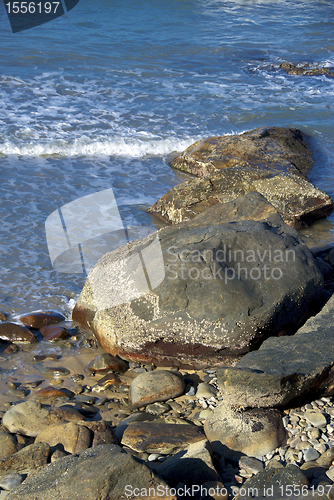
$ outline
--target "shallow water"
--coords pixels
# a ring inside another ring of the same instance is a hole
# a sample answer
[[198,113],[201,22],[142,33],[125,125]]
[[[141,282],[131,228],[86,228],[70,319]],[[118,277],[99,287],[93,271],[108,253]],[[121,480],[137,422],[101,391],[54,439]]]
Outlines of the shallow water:
[[[334,65],[334,7],[331,1],[258,0],[229,1],[193,0],[163,2],[159,0],[120,2],[80,0],[79,5],[65,16],[49,23],[20,33],[11,33],[4,9],[0,11],[2,59],[0,74],[0,218],[0,307],[12,314],[42,308],[69,311],[84,284],[84,274],[61,273],[52,268],[45,236],[45,221],[50,214],[65,204],[92,193],[112,188],[125,225],[155,225],[145,210],[169,189],[187,177],[170,169],[168,161],[197,139],[208,136],[240,132],[264,125],[299,127],[310,136],[316,159],[311,179],[317,186],[334,196],[334,133],[332,109],[334,105],[334,80],[324,76],[312,77],[288,76],[278,68],[282,60],[298,63],[310,62],[328,66]],[[333,243],[333,217],[326,221],[321,221],[303,233],[311,246]]]

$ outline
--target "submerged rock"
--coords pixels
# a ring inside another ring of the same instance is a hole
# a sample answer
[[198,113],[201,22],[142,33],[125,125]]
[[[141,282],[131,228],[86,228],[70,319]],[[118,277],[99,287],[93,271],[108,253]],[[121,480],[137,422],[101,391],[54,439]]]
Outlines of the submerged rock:
[[307,227],[317,219],[329,215],[333,208],[333,202],[329,196],[309,182],[305,177],[312,165],[311,153],[301,132],[296,129],[272,128],[264,127],[240,135],[212,137],[192,145],[170,163],[174,167],[201,178],[187,181],[174,187],[147,211],[158,216],[167,222],[173,224],[191,219],[214,205],[228,202],[242,195],[255,191],[261,193],[277,210],[288,225],[295,228]]
[[253,193],[225,205],[218,205],[192,220],[175,227],[168,227],[103,256],[90,273],[72,315],[73,319],[79,327],[94,333],[104,351],[124,358],[168,366],[192,365],[196,367],[226,361],[231,356],[239,356],[254,348],[268,336],[286,332],[293,333],[312,312],[316,312],[322,305],[323,278],[312,255],[295,230],[288,227],[270,204],[259,193]]
[[49,325],[50,326],[45,326],[40,329],[40,333],[42,334],[44,340],[50,341],[54,341],[60,339],[65,339],[69,337],[69,333],[67,329],[63,327],[57,327]]
[[318,314],[307,321],[303,327],[299,329],[295,335],[286,337],[270,338],[263,343],[259,350],[246,354],[233,368],[229,367],[217,369],[217,379],[226,403],[232,405],[241,405],[255,407],[265,407],[285,405],[296,398],[311,392],[313,396],[322,394],[326,395],[334,394],[334,347],[333,340],[334,318],[334,295]]
[[94,358],[88,366],[88,370],[94,373],[103,373],[109,371],[113,371],[121,373],[126,371],[128,367],[126,362],[120,358],[112,355],[108,353],[99,354],[95,359]]
[[318,76],[325,75],[330,77],[334,77],[334,68],[314,66],[313,67],[308,63],[301,65],[297,65],[283,61],[280,65],[280,68],[284,70],[288,74],[293,75],[314,76]]

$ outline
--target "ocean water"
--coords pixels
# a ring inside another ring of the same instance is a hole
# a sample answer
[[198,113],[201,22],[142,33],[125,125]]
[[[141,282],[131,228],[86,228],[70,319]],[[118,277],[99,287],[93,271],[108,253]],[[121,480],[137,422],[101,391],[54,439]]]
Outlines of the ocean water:
[[[325,76],[307,77],[286,75],[278,66],[284,60],[297,64],[309,62],[329,67],[334,66],[334,3],[326,0],[132,0],[120,2],[113,0],[80,0],[79,4],[66,15],[44,25],[15,34],[11,32],[4,5],[0,9],[1,41],[0,95],[0,309],[13,314],[36,309],[54,309],[66,312],[78,296],[85,280],[84,273],[64,272],[54,269],[50,260],[44,222],[54,211],[75,200],[105,190],[112,190],[124,224],[155,227],[157,221],[146,215],[146,209],[170,188],[188,177],[171,169],[167,162],[199,138],[215,135],[240,133],[263,125],[298,127],[308,134],[315,153],[315,166],[309,177],[318,186],[334,197],[334,80]],[[318,223],[303,233],[307,241],[319,245],[334,242],[333,217]]]

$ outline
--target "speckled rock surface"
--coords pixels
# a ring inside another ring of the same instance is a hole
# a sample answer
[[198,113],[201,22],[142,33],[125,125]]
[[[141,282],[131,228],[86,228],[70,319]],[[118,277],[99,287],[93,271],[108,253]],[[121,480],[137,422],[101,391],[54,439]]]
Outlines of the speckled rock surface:
[[284,428],[281,415],[278,411],[271,409],[254,409],[245,411],[231,408],[224,403],[221,403],[206,420],[204,426],[205,433],[215,450],[222,455],[229,457],[231,453],[239,452],[247,455],[251,457],[260,457],[285,444],[287,435]]
[[[234,223],[224,222],[222,205],[180,226],[167,228],[103,256],[90,273],[73,312],[73,320],[83,329],[93,332],[104,350],[131,359],[169,366],[193,365],[197,367],[226,360],[230,356],[240,356],[261,342],[266,336],[295,331],[302,322],[314,311],[319,310],[323,287],[323,278],[316,266],[313,256],[293,229],[288,227],[261,195],[253,193],[229,205],[229,212],[234,212]],[[146,272],[150,279],[150,288],[144,275],[141,258],[145,262]],[[253,212],[260,220],[244,220],[247,212],[250,219]],[[238,221],[238,207],[242,213]]]

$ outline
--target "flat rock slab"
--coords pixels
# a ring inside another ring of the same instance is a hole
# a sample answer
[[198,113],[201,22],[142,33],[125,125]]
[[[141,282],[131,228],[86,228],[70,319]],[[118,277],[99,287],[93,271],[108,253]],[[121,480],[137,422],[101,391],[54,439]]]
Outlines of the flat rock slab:
[[[119,446],[113,445],[103,445],[85,451],[78,455],[65,457],[48,465],[36,474],[26,479],[24,483],[8,493],[7,500],[58,500],[62,499],[81,500],[92,500],[101,499],[116,500],[140,498],[146,500],[155,500],[159,498],[163,500],[171,500],[176,497],[163,493],[168,491],[167,484],[144,465],[129,454],[123,452]],[[152,494],[154,489],[157,493],[160,486],[161,496]]]
[[3,416],[2,423],[5,429],[12,433],[17,433],[28,436],[35,437],[48,426],[54,423],[62,423],[66,421],[76,421],[84,419],[81,414],[72,408],[62,409],[61,408],[52,410],[49,408],[36,401],[30,400],[11,407]]
[[201,428],[193,425],[171,424],[148,422],[132,422],[124,431],[121,442],[124,446],[128,446],[135,451],[142,452],[168,454],[186,448],[191,444],[204,439],[205,437]]
[[319,218],[328,216],[333,208],[333,202],[329,196],[309,182],[305,176],[312,166],[311,152],[301,132],[296,129],[272,128],[264,127],[240,135],[212,137],[192,145],[171,162],[172,166],[201,178],[187,181],[174,187],[152,206],[148,212],[156,215],[167,222],[173,224],[190,219],[219,203],[225,203],[245,194],[256,191],[262,194],[276,209],[288,225],[297,228],[306,227]]
[[[190,365],[198,367],[225,362],[229,365],[231,356],[237,357],[257,347],[267,336],[294,332],[313,313],[320,309],[322,303],[323,278],[312,255],[295,230],[287,226],[269,203],[259,193],[252,193],[225,205],[219,205],[182,225],[164,228],[141,240],[137,240],[103,256],[90,272],[72,315],[79,327],[94,333],[104,351],[124,358],[168,366]],[[233,222],[227,224],[226,214],[230,214]],[[145,262],[145,273],[141,262]],[[251,220],[254,213],[256,220]]]
[[158,401],[164,401],[179,396],[183,393],[185,385],[182,376],[167,370],[155,370],[155,371],[143,373],[138,376],[131,382],[129,395],[132,405],[137,408]]
[[285,405],[296,398],[312,391],[313,398],[317,395],[334,395],[334,345],[333,341],[334,321],[334,295],[318,314],[307,321],[303,327],[299,329],[295,335],[286,337],[270,338],[263,343],[258,351],[247,353],[235,367],[218,368],[217,373],[218,384],[228,405],[240,405],[251,407],[268,407]]
[[283,424],[281,414],[277,410],[271,409],[253,409],[249,410],[235,409],[229,407],[224,403],[222,403],[213,410],[211,414],[206,420],[204,426],[205,434],[210,441],[214,449],[223,456],[228,457],[234,457],[236,452],[252,457],[260,457],[285,444],[286,440],[286,433]]

